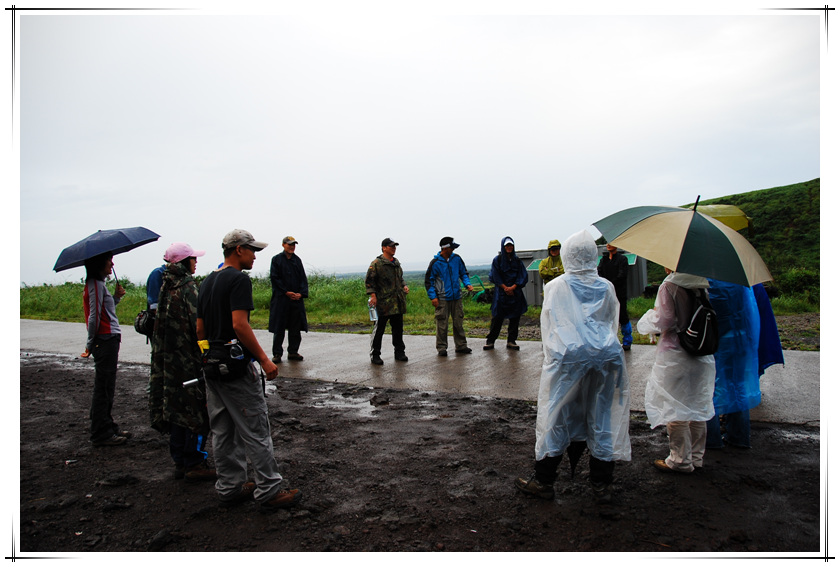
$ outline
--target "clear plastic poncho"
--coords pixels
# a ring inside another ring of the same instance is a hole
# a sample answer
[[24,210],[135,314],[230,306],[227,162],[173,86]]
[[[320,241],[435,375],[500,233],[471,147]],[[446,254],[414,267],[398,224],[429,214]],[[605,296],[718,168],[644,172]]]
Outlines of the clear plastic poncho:
[[690,356],[680,345],[677,333],[688,326],[691,315],[692,300],[686,290],[710,287],[706,278],[674,272],[666,277],[659,289],[653,310],[647,311],[636,325],[640,334],[662,334],[657,347],[655,362],[646,387],[645,398],[645,409],[652,428],[674,421],[706,421],[714,417],[715,360],[713,355],[701,356]]
[[539,388],[535,451],[537,461],[549,456],[562,455],[572,441],[586,441],[592,456],[603,461],[630,460],[629,415],[630,392],[623,351],[617,335],[619,305],[612,284],[597,275],[598,252],[593,238],[584,230],[569,237],[562,246],[561,257],[566,273],[545,284],[541,320],[544,360]]

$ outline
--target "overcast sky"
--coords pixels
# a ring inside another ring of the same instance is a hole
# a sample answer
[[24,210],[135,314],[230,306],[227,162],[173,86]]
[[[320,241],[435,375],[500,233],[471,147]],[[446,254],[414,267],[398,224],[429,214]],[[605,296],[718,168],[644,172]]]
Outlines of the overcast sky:
[[22,13],[18,29],[20,64],[20,281],[29,285],[82,280],[83,267],[56,274],[51,270],[61,249],[100,229],[142,225],[162,235],[159,241],[115,258],[117,275],[142,283],[171,242],[184,241],[209,253],[199,261],[198,273],[208,273],[222,261],[220,239],[232,228],[244,228],[271,245],[257,257],[254,274],[265,273],[284,236],[293,235],[308,272],[364,271],[387,236],[401,243],[397,255],[406,269],[425,269],[443,236],[454,236],[468,265],[488,264],[508,234],[521,250],[545,247],[620,209],[641,205],[675,205],[820,178],[820,55],[825,49],[825,15],[819,12],[770,12],[741,5],[734,11],[703,15],[543,15],[409,12],[215,14],[208,10],[159,13]]

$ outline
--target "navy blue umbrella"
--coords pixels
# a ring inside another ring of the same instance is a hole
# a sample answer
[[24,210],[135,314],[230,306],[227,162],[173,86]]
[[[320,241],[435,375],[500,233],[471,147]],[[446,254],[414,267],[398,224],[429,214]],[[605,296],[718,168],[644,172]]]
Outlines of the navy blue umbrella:
[[120,229],[101,230],[64,249],[59,256],[53,269],[57,272],[76,267],[83,266],[86,260],[105,253],[116,254],[128,251],[158,239],[159,235],[143,227],[133,227]]

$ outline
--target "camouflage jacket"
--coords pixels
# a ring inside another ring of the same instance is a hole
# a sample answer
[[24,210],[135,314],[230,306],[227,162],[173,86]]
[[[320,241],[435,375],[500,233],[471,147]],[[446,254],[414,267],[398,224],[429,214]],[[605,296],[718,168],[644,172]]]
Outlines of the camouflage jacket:
[[405,283],[403,277],[403,271],[398,260],[394,258],[393,262],[386,260],[382,254],[371,263],[366,276],[365,285],[367,294],[377,293],[377,310],[380,315],[387,316],[406,313],[406,295],[404,291]]
[[196,312],[198,285],[182,264],[167,264],[160,295],[152,342],[152,356],[149,403],[151,426],[162,433],[170,433],[170,423],[186,428],[197,433],[206,434],[209,430],[209,420],[207,412],[204,382],[185,388],[183,382],[199,377],[201,373],[201,354],[197,344],[196,327]]

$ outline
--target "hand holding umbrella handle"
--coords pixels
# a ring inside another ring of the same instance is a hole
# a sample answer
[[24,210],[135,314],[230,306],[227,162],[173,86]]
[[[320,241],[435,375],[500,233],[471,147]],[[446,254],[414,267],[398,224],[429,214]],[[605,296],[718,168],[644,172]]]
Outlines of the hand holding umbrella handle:
[[118,299],[124,296],[126,292],[124,288],[119,284],[118,280],[117,275],[114,269],[112,267],[112,271],[114,275],[115,281],[115,289],[114,296]]

